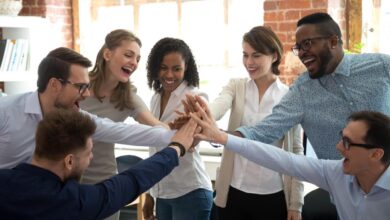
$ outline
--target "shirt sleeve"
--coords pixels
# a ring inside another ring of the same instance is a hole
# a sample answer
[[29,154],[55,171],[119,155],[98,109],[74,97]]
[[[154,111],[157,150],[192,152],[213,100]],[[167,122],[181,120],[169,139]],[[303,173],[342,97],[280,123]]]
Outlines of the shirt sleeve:
[[178,164],[178,158],[176,150],[169,148],[165,148],[149,158],[139,162],[131,168],[101,183],[92,186],[90,185],[81,185],[80,192],[80,200],[83,210],[83,216],[80,216],[80,219],[102,219],[113,214],[122,207],[136,199],[139,195],[149,189],[172,171]]
[[145,111],[150,111],[145,103],[137,93],[137,88],[134,86],[131,87],[132,100],[133,104],[132,115],[133,118],[137,118],[138,114]]
[[310,182],[326,190],[329,190],[328,179],[328,173],[326,165],[328,163],[334,163],[337,161],[326,161],[295,154],[288,152],[270,145],[238,137],[232,135],[228,135],[228,140],[225,147],[228,149],[245,157],[249,160],[260,165],[270,169],[299,179],[305,181]]
[[293,86],[282,99],[279,104],[274,107],[272,113],[254,126],[243,126],[236,129],[248,139],[260,141],[266,143],[271,143],[279,139],[291,128],[296,125],[300,123],[303,117],[303,110],[304,108],[299,91],[298,86]]
[[101,118],[87,112],[83,111],[85,114],[89,114],[95,122],[97,126],[96,132],[93,136],[93,140],[99,141],[107,143],[116,143],[139,146],[143,146],[160,147],[165,146],[169,144],[174,133],[174,131],[169,130],[163,127],[159,126],[152,127],[147,125],[139,124],[129,124],[121,122],[114,122],[107,118]]
[[224,86],[222,90],[219,94],[218,96],[209,106],[210,111],[215,118],[215,120],[220,120],[224,115],[232,106],[235,94],[235,83],[234,79],[231,79],[228,84]]

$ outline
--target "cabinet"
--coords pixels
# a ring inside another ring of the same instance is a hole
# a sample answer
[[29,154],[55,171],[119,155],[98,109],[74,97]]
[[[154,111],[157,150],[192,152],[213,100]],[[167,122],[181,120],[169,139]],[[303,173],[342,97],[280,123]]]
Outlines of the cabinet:
[[47,20],[41,17],[25,16],[0,16],[0,27],[2,31],[2,37],[5,39],[26,39],[28,42],[28,62],[29,64],[27,70],[23,71],[4,71],[0,72],[0,81],[4,81],[4,92],[8,94],[14,94],[28,91],[32,91],[36,89],[37,69],[40,62],[47,54],[51,47],[50,48],[49,29],[49,24]]

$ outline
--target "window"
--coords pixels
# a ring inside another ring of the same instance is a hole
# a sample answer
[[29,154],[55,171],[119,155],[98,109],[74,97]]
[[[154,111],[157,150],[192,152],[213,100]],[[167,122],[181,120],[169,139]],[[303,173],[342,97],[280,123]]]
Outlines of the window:
[[[121,28],[134,32],[141,40],[143,44],[141,51],[141,61],[137,71],[131,77],[132,82],[137,86],[138,92],[147,105],[153,93],[147,86],[145,63],[151,48],[158,40],[164,37],[175,37],[183,39],[189,45],[193,52],[199,68],[201,82],[200,90],[208,92],[210,102],[215,98],[231,77],[243,77],[247,75],[241,61],[242,51],[241,44],[243,34],[254,26],[263,24],[263,0],[159,0],[110,1],[88,0],[79,1],[79,40],[80,52],[94,61],[97,53],[104,41],[105,35],[114,29]],[[227,127],[227,117],[219,122],[222,129]],[[210,148],[206,145],[205,150]]]

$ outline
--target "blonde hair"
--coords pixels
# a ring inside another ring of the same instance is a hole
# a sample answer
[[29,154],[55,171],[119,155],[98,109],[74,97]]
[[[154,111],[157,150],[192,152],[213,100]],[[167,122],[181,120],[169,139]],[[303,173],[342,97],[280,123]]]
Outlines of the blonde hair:
[[[138,43],[141,48],[142,45],[140,39],[130,32],[126,30],[122,29],[118,29],[109,33],[105,38],[105,43],[99,51],[97,55],[95,64],[92,70],[89,74],[91,83],[91,88],[95,96],[98,100],[102,102],[103,96],[99,94],[99,90],[103,84],[105,80],[105,75],[104,73],[106,62],[103,55],[105,49],[113,50],[120,46],[123,40],[134,41]],[[110,102],[114,104],[116,109],[117,108],[122,111],[125,108],[133,109],[133,103],[131,97],[131,88],[132,86],[130,81],[125,83],[119,82],[117,86],[114,90],[110,98]]]

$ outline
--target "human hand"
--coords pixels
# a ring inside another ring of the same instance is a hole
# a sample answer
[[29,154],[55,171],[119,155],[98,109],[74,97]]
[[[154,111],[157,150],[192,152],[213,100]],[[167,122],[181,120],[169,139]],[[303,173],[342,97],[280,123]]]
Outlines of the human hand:
[[191,147],[194,140],[194,135],[197,127],[197,123],[192,119],[190,119],[187,123],[180,128],[173,136],[171,140],[173,142],[177,142],[183,145],[187,152],[190,147]]
[[293,210],[288,210],[288,216],[287,220],[300,220],[302,219],[301,212]]
[[199,139],[222,144],[226,144],[227,140],[227,134],[219,129],[204,100],[197,96],[195,96],[196,102],[194,106],[196,113],[190,113],[192,119],[195,120],[202,129],[199,133],[195,133],[195,138],[199,138]]
[[155,220],[157,219],[155,215],[154,214],[154,201],[153,197],[149,194],[145,194],[145,201],[143,207],[143,215],[145,220]]
[[176,112],[178,115],[178,117],[173,121],[168,124],[171,130],[177,130],[181,128],[185,123],[187,123],[190,118],[190,116],[184,113],[183,113],[176,111]]

